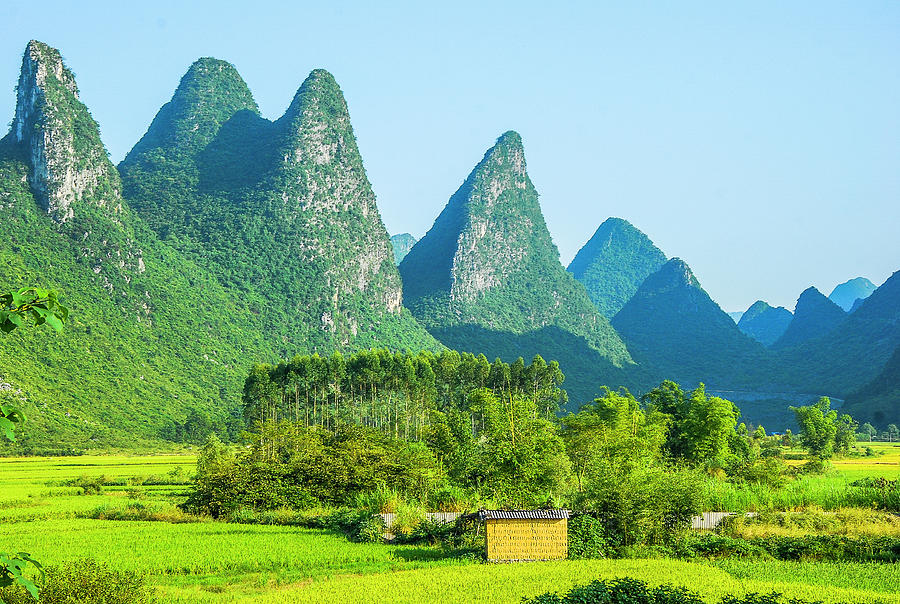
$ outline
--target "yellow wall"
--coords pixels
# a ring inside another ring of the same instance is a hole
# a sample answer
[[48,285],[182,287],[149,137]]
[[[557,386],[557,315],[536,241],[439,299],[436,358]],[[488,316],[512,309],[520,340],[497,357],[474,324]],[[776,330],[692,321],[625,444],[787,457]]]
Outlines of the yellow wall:
[[490,519],[486,521],[487,553],[488,560],[506,561],[517,560],[542,560],[563,559],[567,558],[567,519],[552,520]]

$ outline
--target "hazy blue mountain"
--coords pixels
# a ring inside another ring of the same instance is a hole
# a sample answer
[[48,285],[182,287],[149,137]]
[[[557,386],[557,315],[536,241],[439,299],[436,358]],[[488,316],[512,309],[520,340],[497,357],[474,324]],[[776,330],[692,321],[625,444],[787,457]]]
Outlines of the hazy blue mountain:
[[837,285],[828,297],[836,304],[846,311],[851,312],[854,304],[857,299],[865,299],[875,291],[876,287],[871,281],[863,277],[858,277]]
[[757,301],[747,309],[738,323],[738,328],[745,334],[767,346],[771,346],[783,336],[793,318],[792,312],[783,307],[774,308],[763,301]]
[[642,282],[651,274],[657,271],[666,261],[666,257],[645,234],[622,218],[609,218],[600,225],[591,238],[578,252],[567,269],[579,281],[584,285],[591,299],[605,317],[612,318],[635,293]]
[[777,365],[787,380],[808,392],[817,392],[843,397],[861,388],[876,378],[900,344],[900,271],[897,271],[878,288],[859,307],[854,313],[847,315],[833,330],[822,336],[781,351],[777,356]]
[[771,346],[775,349],[782,349],[797,345],[826,335],[844,321],[847,315],[841,308],[822,294],[815,287],[810,287],[802,293],[797,302],[791,322],[781,337]]
[[395,264],[399,265],[417,241],[415,237],[408,233],[394,234],[390,239],[393,249]]
[[666,263],[659,271],[648,277],[633,296],[613,319],[612,324],[622,336],[636,360],[651,367],[658,377],[679,380],[691,385],[702,381],[711,386],[733,386],[744,381],[743,372],[760,366],[765,361],[766,349],[742,333],[732,319],[709,296],[702,288],[687,264],[677,257]]

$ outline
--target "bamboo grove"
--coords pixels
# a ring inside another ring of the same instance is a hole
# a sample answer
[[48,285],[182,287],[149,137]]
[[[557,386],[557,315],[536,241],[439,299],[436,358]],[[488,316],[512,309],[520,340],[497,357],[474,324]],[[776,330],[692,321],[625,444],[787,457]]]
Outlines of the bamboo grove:
[[491,364],[485,356],[448,350],[440,352],[392,352],[386,349],[369,349],[345,356],[337,352],[330,356],[302,355],[276,365],[260,364],[253,366],[245,382],[243,397],[244,417],[250,425],[288,420],[308,427],[317,426],[333,429],[343,424],[353,424],[379,429],[396,438],[419,441],[433,411],[459,411],[468,414],[473,434],[484,424],[484,412],[479,403],[483,398],[471,395],[478,390],[488,389],[500,400],[531,399],[537,412],[550,419],[567,400],[565,391],[559,388],[565,378],[556,361],[546,362],[537,354],[527,367],[521,357],[511,364],[497,359]]

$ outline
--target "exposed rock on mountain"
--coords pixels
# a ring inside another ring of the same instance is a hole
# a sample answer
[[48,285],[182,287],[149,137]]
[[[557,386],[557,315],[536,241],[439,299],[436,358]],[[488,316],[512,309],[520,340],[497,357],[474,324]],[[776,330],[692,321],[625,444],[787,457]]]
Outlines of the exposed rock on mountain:
[[763,301],[757,301],[743,314],[738,324],[739,329],[745,334],[767,346],[771,346],[784,334],[792,320],[793,316],[791,312],[783,307],[774,308]]
[[612,318],[634,294],[645,279],[665,264],[666,257],[645,234],[625,220],[618,218],[610,218],[603,222],[591,238],[576,255],[567,270],[584,285],[591,299],[605,317]]
[[408,233],[404,233],[391,236],[390,240],[393,248],[395,264],[399,265],[417,241],[415,237]]
[[400,266],[406,301],[413,313],[445,346],[510,359],[538,354],[558,360],[567,377],[565,386],[573,400],[582,402],[597,393],[598,386],[622,384],[621,368],[631,366],[631,356],[622,341],[590,300],[584,288],[560,264],[558,250],[550,237],[538,201],[538,194],[528,176],[521,138],[516,132],[508,132],[500,137],[450,200],[427,234],[413,247]]
[[22,446],[32,451],[124,444],[155,437],[167,422],[182,419],[193,409],[224,422],[228,405],[237,406],[247,356],[268,358],[272,355],[260,341],[261,330],[246,306],[229,296],[210,275],[158,240],[122,199],[119,175],[107,158],[96,123],[78,97],[74,76],[63,63],[58,51],[33,40],[25,50],[12,129],[0,142],[0,281],[5,289],[38,285],[57,289],[71,312],[69,323],[59,337],[42,329],[20,329],[0,339],[0,382],[12,385],[5,392],[19,391],[30,414]]
[[285,357],[303,351],[329,352],[337,348],[355,349],[379,344],[391,347],[432,348],[438,345],[402,306],[401,284],[389,238],[381,220],[356,142],[344,97],[332,75],[323,70],[314,70],[302,85],[284,115],[274,123],[260,117],[251,94],[232,65],[213,59],[201,59],[189,69],[170,102],[160,110],[147,133],[121,164],[126,195],[140,214],[147,217],[158,234],[216,274],[224,286],[240,292],[266,311],[267,328],[281,343]]

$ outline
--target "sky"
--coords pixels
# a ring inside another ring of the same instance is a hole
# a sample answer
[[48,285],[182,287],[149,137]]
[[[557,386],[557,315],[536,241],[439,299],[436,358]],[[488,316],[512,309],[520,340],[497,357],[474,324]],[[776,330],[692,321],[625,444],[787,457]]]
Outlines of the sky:
[[498,136],[511,128],[523,136],[529,173],[539,193],[549,229],[566,265],[607,216],[624,217],[644,232],[670,257],[683,257],[708,293],[727,311],[743,310],[759,298],[792,309],[799,294],[812,284],[827,295],[836,284],[861,275],[880,285],[900,263],[900,1],[598,2],[298,2],[79,2],[46,0],[39,3],[7,2],[0,5],[0,92],[0,114],[13,118],[15,86],[25,44],[33,37],[59,49],[77,77],[81,97],[96,118],[113,161],[118,162],[139,139],[194,59],[209,55],[232,62],[250,86],[265,118],[279,118],[312,68],[331,70],[346,96],[359,146],[388,231],[423,236],[450,197]]

